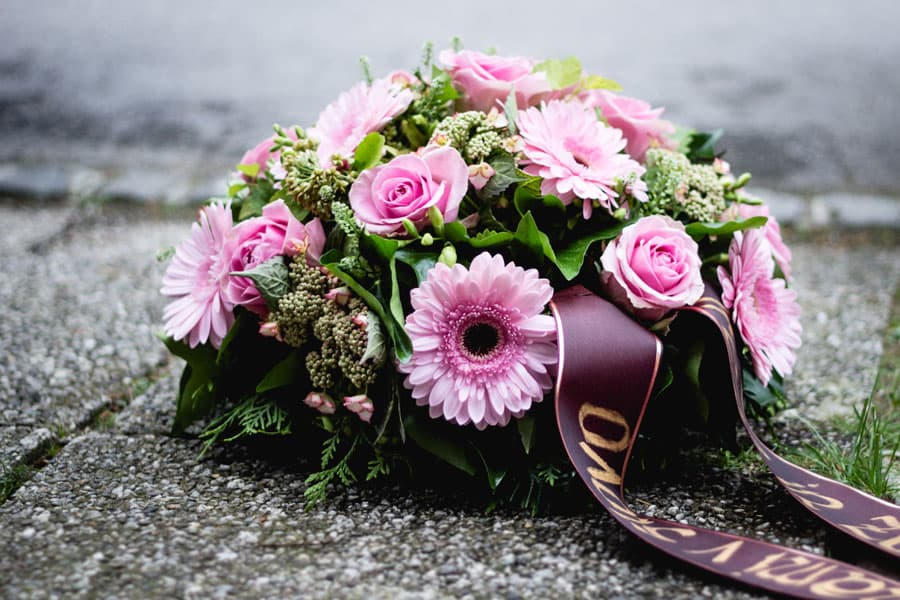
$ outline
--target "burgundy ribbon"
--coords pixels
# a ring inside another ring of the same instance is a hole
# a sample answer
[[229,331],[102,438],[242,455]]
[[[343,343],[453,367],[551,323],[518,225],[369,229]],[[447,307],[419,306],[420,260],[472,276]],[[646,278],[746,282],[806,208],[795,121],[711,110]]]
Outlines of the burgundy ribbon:
[[[628,461],[660,365],[662,346],[659,339],[610,303],[579,286],[557,292],[550,305],[557,322],[560,357],[555,400],[559,430],[569,458],[598,501],[626,528],[649,544],[684,561],[751,586],[803,598],[900,598],[900,582],[846,563],[770,543],[641,515],[632,511],[623,498],[623,483]],[[709,293],[687,312],[707,318],[709,322],[698,321],[699,329],[713,323],[729,366],[719,371],[734,395],[740,417],[757,448],[782,485],[810,511],[846,533],[894,557],[900,556],[900,508],[801,468],[776,455],[754,433],[745,415],[739,355],[728,313],[714,294]]]

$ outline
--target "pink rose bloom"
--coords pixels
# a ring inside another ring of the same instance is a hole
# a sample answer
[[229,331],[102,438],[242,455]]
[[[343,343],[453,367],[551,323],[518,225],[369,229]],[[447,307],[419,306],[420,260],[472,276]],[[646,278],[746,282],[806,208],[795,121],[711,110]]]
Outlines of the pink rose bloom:
[[627,153],[638,161],[643,162],[647,150],[652,147],[657,147],[673,150],[677,149],[678,143],[669,137],[675,133],[675,126],[670,122],[660,118],[664,108],[653,109],[650,104],[642,100],[619,95],[605,90],[588,90],[579,94],[579,98],[590,107],[599,109],[610,126],[622,131],[627,142],[626,149]]
[[497,102],[505,102],[514,87],[517,103],[520,108],[534,106],[547,97],[553,90],[544,73],[533,73],[534,61],[524,57],[507,57],[466,50],[459,52],[444,50],[439,54],[439,59],[451,75],[454,85],[463,91],[465,108],[486,112],[497,106]]
[[768,206],[761,205],[735,204],[738,217],[745,219],[757,216],[764,216],[768,218],[767,222],[761,229],[765,238],[769,245],[774,259],[789,283],[791,279],[791,265],[792,255],[790,250],[783,240],[778,222],[770,213]]
[[467,165],[458,152],[450,147],[431,146],[418,153],[398,156],[386,164],[363,171],[351,187],[349,194],[350,204],[358,219],[369,233],[384,234],[396,234],[404,231],[402,221],[409,218],[420,230],[428,223],[427,212],[431,206],[436,206],[447,222],[456,220],[460,203],[467,190],[469,173]]
[[704,285],[701,275],[701,263],[697,244],[686,232],[683,224],[666,216],[648,216],[623,229],[619,237],[607,246],[601,257],[602,271],[601,280],[609,296],[618,304],[633,313],[639,318],[651,321],[658,320],[671,310],[694,304],[704,292]]
[[[249,219],[236,226],[237,246],[231,257],[230,272],[248,271],[276,256],[295,256],[305,251],[308,264],[316,264],[325,244],[325,234],[321,224],[316,218],[305,225],[295,218],[282,199],[264,206],[262,216]],[[250,278],[231,275],[227,291],[229,301],[235,305],[240,305],[261,316],[266,316],[268,312],[265,301]]]
[[[370,133],[379,131],[393,119],[405,111],[413,99],[413,92],[405,86],[385,78],[374,80],[370,86],[362,81],[344,92],[320,114],[315,126],[308,131],[309,137],[319,143],[317,154],[321,165],[326,168],[332,164],[332,156],[336,154],[349,159],[361,141]],[[395,72],[391,77],[395,79],[399,76]]]
[[787,289],[784,279],[773,277],[774,263],[769,244],[762,230],[756,229],[736,233],[729,248],[729,271],[720,266],[718,270],[718,279],[723,288],[722,301],[726,308],[732,309],[732,318],[750,352],[756,377],[765,385],[769,383],[773,369],[784,376],[790,375],[796,359],[796,350],[801,344],[800,308],[796,301],[797,292]]

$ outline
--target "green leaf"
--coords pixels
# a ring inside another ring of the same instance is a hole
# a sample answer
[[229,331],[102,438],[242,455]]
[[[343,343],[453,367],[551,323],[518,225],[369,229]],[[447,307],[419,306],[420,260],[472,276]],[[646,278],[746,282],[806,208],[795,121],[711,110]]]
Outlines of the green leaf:
[[250,178],[256,178],[260,171],[260,165],[256,163],[252,163],[248,164],[238,164],[236,167],[237,170],[244,175]]
[[283,256],[276,256],[247,271],[233,272],[229,275],[246,277],[252,280],[256,288],[265,300],[269,310],[277,309],[278,300],[290,290],[289,271]]
[[534,415],[527,414],[520,418],[515,420],[522,444],[526,454],[529,454],[533,446],[536,429]]
[[422,449],[473,477],[477,473],[477,468],[468,455],[466,447],[462,444],[440,433],[422,420],[410,415],[405,421],[405,429],[410,438]]
[[257,317],[244,309],[239,310],[235,321],[223,339],[218,350],[215,361],[216,365],[220,365],[224,364],[232,342],[239,334],[241,330],[247,327],[257,328]]
[[299,351],[295,350],[269,370],[260,382],[256,387],[256,393],[262,393],[271,390],[288,386],[299,380],[299,374],[303,372],[304,366],[304,360]]
[[504,111],[508,124],[508,130],[510,135],[515,135],[517,132],[516,122],[518,113],[516,96],[515,91],[515,87],[513,86],[504,104]]
[[716,158],[715,145],[722,136],[724,132],[721,128],[710,132],[693,132],[689,143],[687,155],[691,162],[709,162]]
[[375,312],[370,309],[367,313],[367,323],[366,327],[367,339],[367,343],[365,351],[360,359],[360,363],[367,363],[380,364],[384,361],[386,354],[386,350],[381,321]]
[[369,168],[377,164],[381,159],[384,147],[385,139],[381,134],[374,132],[367,135],[358,145],[354,153],[353,169],[357,171],[361,171]]
[[686,359],[684,365],[684,373],[686,377],[686,381],[692,393],[697,412],[705,424],[709,418],[709,401],[702,389],[700,378],[700,373],[705,347],[705,342],[701,339],[696,339],[686,350]]
[[434,267],[437,262],[437,256],[434,252],[415,250],[407,247],[398,249],[395,255],[396,260],[408,265],[412,268],[416,276],[417,282],[420,284],[425,281],[430,270]]
[[187,365],[183,371],[176,400],[176,413],[173,423],[173,433],[181,433],[195,421],[209,413],[215,403],[215,397],[213,379],[217,374],[216,362],[217,352],[212,346],[205,344],[192,348],[182,341],[177,341],[169,337],[163,337],[162,340],[170,353],[186,361]]
[[408,141],[413,149],[417,149],[423,146],[427,143],[428,139],[425,133],[423,133],[415,123],[408,119],[403,119],[400,124],[401,131]]
[[450,75],[436,66],[432,68],[432,80],[429,87],[433,90],[430,95],[437,102],[447,102],[459,98],[459,92],[453,87]]
[[561,60],[555,59],[547,60],[537,64],[532,71],[537,72],[545,72],[548,81],[554,88],[559,89],[565,88],[576,84],[581,80],[582,69],[580,61],[574,55]]
[[675,132],[672,136],[672,139],[678,142],[678,152],[688,155],[690,151],[691,142],[694,136],[698,132],[694,129],[680,126],[676,126]]
[[767,217],[763,216],[757,216],[744,219],[720,222],[696,222],[686,225],[685,230],[692,238],[697,239],[707,236],[729,235],[739,231],[761,227],[765,225],[767,221]]
[[527,248],[537,257],[545,257],[555,264],[557,259],[548,237],[538,228],[532,213],[529,210],[520,221],[514,236],[514,239],[519,242]]
[[472,444],[472,445],[482,462],[490,489],[495,491],[506,475],[506,470],[504,469],[493,466],[487,461],[484,455],[476,445]]
[[519,174],[512,156],[504,153],[496,156],[490,160],[488,162],[494,170],[494,174],[478,194],[483,199],[490,199],[498,196],[506,190],[510,186],[526,179]]
[[603,89],[613,91],[620,91],[624,88],[617,82],[610,79],[595,75],[588,75],[581,79],[581,87],[586,90],[593,89]]
[[508,245],[514,239],[514,235],[510,232],[504,231],[500,232],[487,230],[480,232],[473,238],[468,238],[467,242],[471,247],[479,249]]
[[565,246],[556,251],[556,264],[565,278],[570,281],[580,273],[587,251],[592,244],[599,241],[612,239],[618,236],[622,229],[630,223],[626,222],[621,222],[609,228],[585,234],[571,241]]

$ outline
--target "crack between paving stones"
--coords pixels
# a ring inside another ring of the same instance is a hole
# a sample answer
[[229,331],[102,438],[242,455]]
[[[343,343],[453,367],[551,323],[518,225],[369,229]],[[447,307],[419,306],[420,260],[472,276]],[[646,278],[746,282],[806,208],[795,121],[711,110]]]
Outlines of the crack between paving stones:
[[[124,385],[108,393],[108,399],[88,413],[85,419],[78,422],[72,431],[50,431],[50,437],[29,452],[22,458],[12,463],[4,472],[0,473],[0,507],[12,497],[17,490],[29,482],[39,471],[48,466],[64,447],[70,442],[91,432],[106,433],[108,429],[104,415],[114,415],[120,412],[135,398],[143,394],[132,394],[133,388],[129,385]],[[153,383],[166,374],[170,358],[167,358],[148,370],[134,377],[132,381],[141,379]],[[9,427],[21,426],[30,427],[37,431],[41,429],[49,430],[45,427],[37,427],[33,423],[25,425],[4,424],[0,427]]]

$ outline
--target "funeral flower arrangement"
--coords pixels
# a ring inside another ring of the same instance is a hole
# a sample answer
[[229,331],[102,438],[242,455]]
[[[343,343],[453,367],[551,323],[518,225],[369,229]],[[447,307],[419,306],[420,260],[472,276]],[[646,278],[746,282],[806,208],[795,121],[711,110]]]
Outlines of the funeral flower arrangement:
[[553,388],[558,362],[557,326],[547,307],[553,293],[579,283],[612,302],[666,343],[661,374],[653,392],[653,406],[677,407],[689,422],[725,436],[734,430],[734,413],[719,414],[702,390],[704,348],[688,336],[670,336],[681,309],[694,304],[711,285],[738,332],[747,405],[761,415],[778,405],[782,377],[790,374],[800,342],[799,307],[790,288],[791,256],[765,203],[743,192],[750,175],[735,176],[714,148],[719,135],[675,127],[647,102],[620,94],[618,83],[583,72],[577,59],[538,61],[453,48],[433,59],[428,50],[419,69],[357,82],[323,110],[311,128],[283,127],[243,155],[226,197],[211,200],[174,254],[163,276],[165,342],[172,353],[186,360],[177,400],[176,431],[205,419],[201,436],[209,445],[250,435],[291,435],[296,449],[321,463],[307,481],[307,501],[321,502],[329,485],[442,466],[483,482],[496,497],[535,507],[547,490],[562,489],[575,477],[560,445],[551,402],[542,402]]

